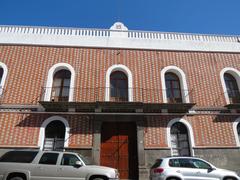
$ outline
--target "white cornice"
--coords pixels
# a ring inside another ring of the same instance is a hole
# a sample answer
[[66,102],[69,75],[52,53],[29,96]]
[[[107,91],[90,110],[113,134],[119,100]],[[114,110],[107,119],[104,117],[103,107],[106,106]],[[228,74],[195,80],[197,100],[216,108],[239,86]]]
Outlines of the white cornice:
[[141,49],[164,50],[193,51],[228,52],[240,52],[240,36],[231,36],[209,35],[178,33],[153,32],[110,29],[111,30],[99,29],[61,28],[53,27],[38,27],[16,26],[0,26],[0,44],[23,45],[32,45],[55,46],[84,47],[111,48]]

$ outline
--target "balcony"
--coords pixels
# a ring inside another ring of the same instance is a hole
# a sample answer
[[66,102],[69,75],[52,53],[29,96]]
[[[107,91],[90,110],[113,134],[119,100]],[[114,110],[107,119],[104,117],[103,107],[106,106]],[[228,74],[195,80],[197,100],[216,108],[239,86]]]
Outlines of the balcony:
[[[169,112],[184,113],[191,109],[195,104],[192,100],[191,93],[186,90],[181,90],[182,97],[168,97],[166,91],[162,89],[154,89],[136,88],[120,89],[116,89],[101,87],[95,88],[78,88],[63,90],[69,94],[63,93],[53,93],[55,90],[51,88],[43,88],[43,92],[39,103],[44,107],[46,111],[69,111],[69,109],[73,109],[77,112],[127,112],[125,113],[139,112],[154,113]],[[164,95],[167,96],[164,101]]]

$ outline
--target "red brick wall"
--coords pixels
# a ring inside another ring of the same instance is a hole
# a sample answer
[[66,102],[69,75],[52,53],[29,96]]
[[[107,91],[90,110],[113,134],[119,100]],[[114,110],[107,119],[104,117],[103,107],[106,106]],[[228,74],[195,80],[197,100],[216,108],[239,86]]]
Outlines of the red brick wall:
[[[223,94],[223,90],[220,79],[220,71],[226,67],[232,67],[240,70],[240,54],[220,53],[181,52],[158,51],[136,50],[89,49],[85,48],[63,48],[28,46],[0,46],[0,60],[7,65],[9,71],[5,87],[6,91],[4,97],[4,103],[8,103],[13,104],[17,103],[28,104],[35,103],[39,100],[41,92],[41,87],[45,86],[48,71],[54,64],[62,62],[67,63],[73,66],[76,72],[76,80],[75,87],[80,88],[84,88],[105,87],[105,75],[107,70],[111,65],[118,64],[124,64],[132,71],[133,77],[133,87],[147,89],[162,89],[161,85],[160,70],[169,65],[174,65],[180,68],[185,72],[189,90],[193,90],[192,94],[195,103],[199,106],[224,105],[225,101]],[[162,93],[153,91],[152,96],[152,100],[159,98],[162,100]],[[83,97],[76,91],[75,96],[77,101]],[[104,94],[99,94],[100,97],[104,97]],[[137,92],[142,94],[142,89]],[[151,91],[143,91],[146,93]]]
[[[91,97],[80,93],[79,89],[85,88],[105,87],[105,76],[108,68],[115,64],[122,64],[128,67],[131,71],[133,75],[133,88],[142,88],[133,93],[138,93],[139,101],[150,101],[155,102],[158,98],[162,103],[161,81],[160,72],[164,67],[172,65],[179,67],[185,72],[189,90],[192,90],[193,102],[198,106],[223,106],[226,104],[220,79],[220,71],[226,67],[232,67],[240,70],[240,54],[228,53],[186,52],[159,51],[141,50],[127,50],[105,49],[83,48],[46,47],[30,46],[12,46],[0,45],[0,61],[6,64],[8,68],[8,73],[5,85],[4,99],[3,103],[10,104],[37,104],[40,98],[41,92],[41,88],[45,85],[49,69],[56,63],[68,63],[75,69],[76,75],[75,87],[79,88],[75,91],[74,100],[81,101],[83,97]],[[235,144],[232,127],[232,122],[235,118],[216,121],[214,116],[195,116],[186,118],[192,125],[194,132],[196,146],[234,146]],[[39,126],[45,118],[39,117],[35,117],[30,123],[29,127],[22,126],[18,126],[22,119],[22,115],[18,114],[4,113],[0,113],[0,121],[1,130],[0,145],[37,145],[38,138]],[[150,117],[146,123],[149,127],[145,129],[145,143],[146,147],[167,147],[165,131],[166,133],[166,126],[171,117]],[[92,134],[78,133],[71,135],[70,142],[70,146],[92,146]],[[88,127],[90,132],[92,131],[91,120],[79,120],[78,117],[73,117],[69,119],[72,127],[78,127],[82,133],[84,127]],[[96,95],[104,100],[104,88],[102,88],[101,94]],[[148,89],[143,92],[142,89]],[[141,98],[144,93],[144,99]]]
[[167,126],[169,122],[173,119],[177,118],[181,118],[189,122],[192,127],[195,145],[196,146],[221,147],[225,146],[227,147],[236,146],[236,141],[234,136],[233,127],[233,122],[238,118],[233,116],[232,117],[226,116],[204,115],[198,115],[194,116],[186,116],[182,117],[172,116],[152,116],[147,118],[145,130],[145,147],[150,148],[161,148],[168,147],[167,142]]

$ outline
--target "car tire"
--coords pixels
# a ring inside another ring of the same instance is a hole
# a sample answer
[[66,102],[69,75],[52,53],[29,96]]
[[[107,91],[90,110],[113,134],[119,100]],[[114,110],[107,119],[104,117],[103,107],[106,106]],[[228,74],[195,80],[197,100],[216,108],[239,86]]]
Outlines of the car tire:
[[107,178],[103,177],[94,177],[89,180],[107,180]]
[[12,177],[8,180],[24,180],[24,178],[16,176],[17,177]]
[[174,178],[169,178],[166,180],[178,180],[180,179],[176,178],[172,177]]
[[236,178],[232,177],[228,177],[224,178],[224,180],[238,180]]

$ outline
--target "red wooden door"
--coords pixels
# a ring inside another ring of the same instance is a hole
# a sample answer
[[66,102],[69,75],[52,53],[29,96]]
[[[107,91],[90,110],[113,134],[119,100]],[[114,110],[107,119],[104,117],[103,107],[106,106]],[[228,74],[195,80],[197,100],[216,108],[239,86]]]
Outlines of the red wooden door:
[[134,123],[120,122],[122,123],[110,122],[105,122],[107,123],[103,123],[102,127],[101,142],[101,157],[100,159],[101,165],[115,168],[119,170],[121,180],[122,179],[138,179],[138,166],[137,151],[136,124]]

